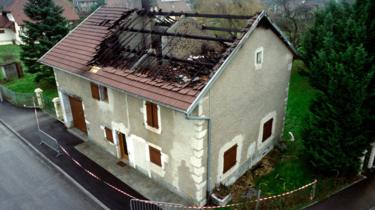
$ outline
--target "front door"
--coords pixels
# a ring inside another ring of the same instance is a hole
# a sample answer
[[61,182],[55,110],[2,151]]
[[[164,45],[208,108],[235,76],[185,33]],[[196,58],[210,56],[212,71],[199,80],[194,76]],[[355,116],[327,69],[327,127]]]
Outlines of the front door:
[[69,96],[70,105],[73,119],[73,126],[78,129],[87,134],[87,129],[84,114],[82,103],[83,102],[79,99],[74,97]]
[[119,144],[120,145],[121,159],[129,160],[128,159],[128,152],[126,138],[125,134],[124,134],[120,132],[116,133],[118,134]]

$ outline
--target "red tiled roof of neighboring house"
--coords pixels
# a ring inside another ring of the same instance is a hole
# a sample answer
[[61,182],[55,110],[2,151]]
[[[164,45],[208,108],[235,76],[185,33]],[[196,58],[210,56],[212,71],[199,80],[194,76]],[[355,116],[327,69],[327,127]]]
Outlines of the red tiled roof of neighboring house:
[[8,19],[6,15],[0,15],[0,28],[7,28],[12,29],[13,27],[13,22]]
[[[94,72],[89,64],[95,56],[100,45],[105,39],[111,35],[110,27],[127,11],[123,8],[118,8],[102,7],[92,14],[38,61],[44,64],[97,82],[126,92],[173,108],[181,111],[186,112],[195,101],[209,80],[202,84],[195,86],[182,86],[172,82],[159,79],[151,78],[144,74],[140,73],[132,73],[132,70],[122,69],[116,69],[112,67],[103,67]],[[233,51],[243,37],[238,37],[223,54],[222,58],[213,68],[215,72],[224,62]],[[255,15],[249,21],[249,27],[254,28],[254,22],[259,21],[261,15]],[[107,24],[102,24],[104,20]]]
[[[16,23],[19,25],[23,25],[25,21],[29,21],[30,19],[24,12],[24,5],[26,4],[27,0],[9,0],[1,6],[3,6],[3,11],[11,13],[15,19]],[[53,0],[55,4],[63,8],[64,10],[63,14],[65,18],[69,21],[74,21],[79,20],[79,17],[74,10],[72,5],[71,4],[68,0]]]

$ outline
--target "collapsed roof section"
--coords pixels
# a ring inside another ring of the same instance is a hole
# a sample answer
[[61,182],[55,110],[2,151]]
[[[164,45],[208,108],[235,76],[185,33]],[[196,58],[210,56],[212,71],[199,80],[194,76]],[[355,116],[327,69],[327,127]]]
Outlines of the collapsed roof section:
[[[200,98],[209,88],[208,82],[212,83],[220,76],[219,72],[225,61],[235,54],[239,44],[246,39],[244,35],[249,36],[258,26],[270,28],[279,36],[291,51],[296,52],[288,41],[271,21],[267,17],[264,12],[251,16],[241,16],[170,12],[137,10],[115,7],[102,7],[92,14],[42,57],[39,62],[59,70],[67,72],[90,81],[105,85],[134,96],[160,104],[182,112],[188,113],[195,107]],[[218,24],[219,20],[234,20],[235,18],[244,22],[243,27],[239,28],[229,27],[225,28]]]
[[[186,87],[197,88],[199,89],[205,85],[217,68],[217,64],[228,56],[238,40],[246,33],[252,24],[254,16],[217,15],[208,14],[164,12],[160,11],[131,10],[126,12],[116,21],[112,24],[108,25],[110,31],[107,36],[98,47],[95,55],[89,64],[97,68],[107,68],[109,67],[123,71],[127,74],[134,74],[139,76],[146,77],[156,80],[169,82],[177,88]],[[216,18],[224,18],[245,19],[245,28],[222,28],[213,26],[209,26],[202,24]],[[106,25],[108,24],[104,19],[100,25]],[[213,31],[219,31],[220,35],[213,33]]]

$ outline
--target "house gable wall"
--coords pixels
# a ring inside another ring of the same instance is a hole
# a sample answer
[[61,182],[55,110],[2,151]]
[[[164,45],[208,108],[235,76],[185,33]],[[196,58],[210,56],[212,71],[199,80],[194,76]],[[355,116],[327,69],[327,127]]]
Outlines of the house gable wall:
[[[248,169],[255,164],[273,147],[275,142],[280,138],[283,128],[290,74],[290,70],[292,59],[292,54],[282,41],[270,30],[258,27],[244,44],[228,65],[219,79],[213,85],[208,93],[201,102],[201,109],[204,115],[209,116],[212,123],[212,163],[211,167],[212,177],[210,186],[214,187],[215,185],[220,183],[231,184]],[[232,169],[223,174],[223,155],[226,150],[236,144],[238,145],[237,158],[237,163]],[[274,132],[272,138],[265,142],[259,142],[261,126],[261,121],[270,116],[274,117]],[[259,48],[263,48],[263,62],[260,68],[255,66],[255,53]]]

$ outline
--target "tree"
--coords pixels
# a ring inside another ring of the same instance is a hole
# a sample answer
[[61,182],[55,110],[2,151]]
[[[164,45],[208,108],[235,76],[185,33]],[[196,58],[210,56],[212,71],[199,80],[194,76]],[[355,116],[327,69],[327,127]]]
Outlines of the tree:
[[369,110],[364,106],[370,95],[369,87],[374,75],[374,70],[365,68],[368,61],[368,53],[364,47],[365,35],[365,28],[363,24],[359,24],[353,6],[346,4],[336,4],[332,3],[324,10],[318,13],[313,27],[307,33],[303,42],[303,55],[305,62],[310,69],[310,84],[320,91],[310,108],[312,113],[303,132],[303,141],[306,155],[314,167],[322,172],[329,174],[346,175],[356,173],[360,170],[360,158],[368,147],[371,141],[365,134],[366,130],[365,122]]
[[[263,7],[257,0],[195,0],[191,2],[196,12],[201,13],[225,14],[246,15],[253,15],[257,12],[261,11]],[[245,26],[247,22],[245,20],[223,19],[215,19],[209,24],[216,26],[224,27],[229,28],[240,28]]]
[[44,80],[51,84],[54,84],[53,72],[51,68],[38,63],[37,60],[69,32],[69,25],[67,20],[62,15],[64,9],[56,5],[50,0],[29,0],[24,7],[24,12],[30,19],[30,21],[26,21],[24,33],[21,37],[24,44],[22,46],[21,56],[22,60],[27,67],[30,73],[36,74],[36,82]]
[[294,46],[299,46],[300,42],[301,34],[306,31],[308,26],[312,23],[313,19],[313,12],[315,9],[315,7],[312,7],[304,1],[296,0],[271,0],[272,4],[270,5],[269,12],[272,18],[276,23],[286,34],[289,38]]

